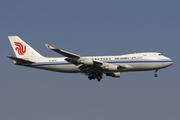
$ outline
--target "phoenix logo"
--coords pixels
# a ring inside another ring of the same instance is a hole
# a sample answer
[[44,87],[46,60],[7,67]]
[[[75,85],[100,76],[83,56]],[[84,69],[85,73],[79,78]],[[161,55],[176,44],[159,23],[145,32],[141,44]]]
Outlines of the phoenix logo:
[[26,46],[21,44],[20,42],[14,42],[15,44],[15,46],[18,46],[14,49],[19,52],[17,53],[20,55],[24,55],[26,51]]

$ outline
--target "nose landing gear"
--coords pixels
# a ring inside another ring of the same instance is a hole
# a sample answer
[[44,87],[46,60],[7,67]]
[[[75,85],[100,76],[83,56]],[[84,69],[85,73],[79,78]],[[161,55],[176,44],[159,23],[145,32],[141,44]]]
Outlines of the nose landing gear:
[[154,76],[154,77],[158,77],[157,72],[159,70],[156,70]]

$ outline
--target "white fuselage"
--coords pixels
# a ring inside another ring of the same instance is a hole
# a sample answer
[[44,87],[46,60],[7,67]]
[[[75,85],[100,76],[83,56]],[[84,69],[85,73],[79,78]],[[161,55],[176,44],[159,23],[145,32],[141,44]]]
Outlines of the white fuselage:
[[[115,72],[119,72],[138,71],[156,70],[167,67],[173,64],[173,61],[169,58],[166,57],[159,53],[153,52],[155,53],[150,53],[150,52],[148,53],[139,53],[129,54],[117,56],[95,56],[85,57],[97,61],[95,60],[100,61],[105,63],[109,63],[117,65],[123,65],[127,66],[123,69],[120,69],[115,71],[111,71],[104,69],[101,70],[102,73]],[[66,57],[52,58],[43,57],[41,58],[32,58],[28,60],[34,61],[36,62],[30,65],[26,65],[24,66],[48,70],[52,71],[68,73],[80,73],[81,71],[79,68],[80,65],[75,65],[64,60],[65,58]]]
[[134,71],[140,71],[155,70],[155,75],[153,76],[157,77],[157,73],[158,69],[164,68],[169,66],[173,64],[174,63],[171,59],[164,56],[160,53],[154,52],[138,53],[122,55],[114,56],[93,56],[85,57],[87,56],[82,56],[59,49],[55,48],[48,44],[44,44],[48,49],[58,53],[66,57],[62,57],[56,58],[57,57],[51,58],[45,57],[40,54],[20,38],[17,36],[8,36],[10,42],[15,53],[16,57],[10,56],[6,56],[9,58],[14,61],[13,62],[14,64],[19,65],[41,69],[58,72],[71,73],[82,73],[88,75],[88,79],[90,80],[95,79],[100,82],[100,81],[103,77],[103,73],[107,76],[119,78],[121,74],[119,73],[123,72]]

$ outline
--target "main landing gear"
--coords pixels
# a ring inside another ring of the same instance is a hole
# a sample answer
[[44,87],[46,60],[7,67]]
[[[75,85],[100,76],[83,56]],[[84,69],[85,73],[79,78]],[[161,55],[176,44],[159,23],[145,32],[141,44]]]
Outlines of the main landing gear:
[[97,79],[98,82],[100,82],[103,77],[102,78],[103,74],[101,73],[90,73],[88,77],[90,79],[88,80]]
[[159,70],[156,70],[154,76],[154,77],[158,77],[157,72]]

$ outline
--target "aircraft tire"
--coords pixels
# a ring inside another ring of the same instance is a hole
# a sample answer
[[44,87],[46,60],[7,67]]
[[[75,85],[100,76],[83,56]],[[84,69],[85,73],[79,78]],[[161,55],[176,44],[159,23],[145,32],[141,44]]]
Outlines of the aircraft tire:
[[92,77],[90,76],[88,76],[89,80],[92,80]]
[[157,73],[156,75],[155,73],[154,77],[158,77]]

